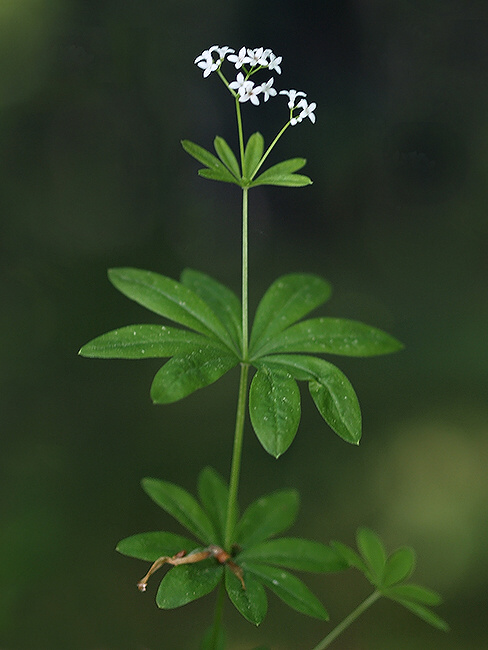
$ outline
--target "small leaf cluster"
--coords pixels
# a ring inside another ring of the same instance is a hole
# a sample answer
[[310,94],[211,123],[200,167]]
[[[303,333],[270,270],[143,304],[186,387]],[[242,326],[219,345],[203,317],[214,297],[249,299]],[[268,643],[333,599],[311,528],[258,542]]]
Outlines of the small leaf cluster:
[[79,351],[85,357],[132,359],[170,357],[154,377],[151,388],[151,398],[155,404],[172,403],[214,382],[240,363],[252,365],[255,369],[249,392],[249,409],[252,426],[264,449],[277,458],[288,449],[296,434],[301,416],[301,399],[297,381],[307,382],[310,394],[319,412],[332,430],[349,443],[358,444],[361,436],[361,412],[356,394],[348,379],[336,366],[313,354],[328,354],[362,357],[385,354],[401,349],[401,343],[383,331],[353,320],[325,317],[302,319],[328,300],[332,290],[328,282],[314,275],[301,273],[282,276],[269,287],[258,305],[250,337],[248,353],[244,355],[241,302],[231,290],[205,274],[188,269],[183,272],[180,282],[153,272],[130,268],[109,270],[109,279],[124,295],[159,315],[189,329],[151,324],[137,324],[114,330],[94,339]]
[[306,165],[305,158],[293,158],[274,165],[259,175],[255,177],[263,161],[264,147],[264,139],[260,133],[256,132],[250,136],[245,147],[242,165],[242,174],[237,158],[223,137],[217,136],[214,141],[214,147],[218,157],[202,147],[188,140],[183,140],[182,145],[185,151],[205,166],[204,168],[199,170],[199,175],[208,179],[235,184],[243,188],[248,188],[263,185],[269,185],[295,187],[301,187],[313,183],[308,176],[294,173]]
[[[295,522],[299,505],[298,493],[292,489],[285,489],[261,497],[247,508],[238,521],[233,534],[233,562],[243,570],[245,590],[233,571],[213,558],[196,563],[177,566],[168,570],[157,589],[156,602],[161,609],[174,609],[204,596],[212,591],[223,581],[229,598],[240,613],[253,624],[260,625],[267,611],[266,587],[292,609],[322,620],[328,620],[328,615],[322,604],[303,582],[286,569],[322,573],[342,570],[348,567],[341,554],[330,546],[300,538],[274,537],[289,528]],[[122,540],[116,549],[123,554],[153,563],[162,556],[172,556],[181,551],[192,552],[213,544],[223,547],[228,496],[228,486],[216,471],[209,467],[200,472],[198,483],[198,501],[189,492],[172,483],[151,478],[142,480],[143,488],[153,501],[174,517],[194,538],[185,537],[167,532],[150,532],[135,535]]]
[[357,531],[356,540],[359,553],[342,543],[335,541],[331,542],[331,546],[340,554],[349,567],[354,567],[362,573],[381,595],[399,603],[416,615],[439,630],[448,631],[450,625],[429,608],[441,604],[442,599],[435,591],[419,585],[406,582],[414,570],[416,559],[414,550],[409,547],[402,547],[396,550],[388,556],[383,543],[376,533],[367,528],[361,528]]

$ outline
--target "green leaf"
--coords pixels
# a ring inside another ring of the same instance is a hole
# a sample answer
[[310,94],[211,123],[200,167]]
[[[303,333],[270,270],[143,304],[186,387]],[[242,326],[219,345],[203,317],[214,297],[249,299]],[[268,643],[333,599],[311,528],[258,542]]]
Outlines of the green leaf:
[[294,158],[277,164],[269,168],[261,174],[252,182],[251,186],[264,185],[304,186],[312,183],[311,179],[306,176],[295,174],[293,173],[302,168],[306,163],[306,159],[302,158]]
[[339,541],[331,541],[331,546],[341,555],[345,562],[349,567],[358,569],[361,572],[370,580],[371,575],[366,565],[360,556],[353,549]]
[[236,184],[240,186],[241,184],[223,165],[221,169],[210,169],[206,168],[198,170],[198,175],[206,179]]
[[200,334],[186,330],[164,326],[148,324],[143,325],[131,325],[108,332],[94,339],[82,347],[79,353],[81,356],[93,358],[105,358],[132,359],[169,357],[175,355],[185,355],[203,346],[214,346],[221,351],[228,349],[216,341]]
[[277,458],[287,450],[296,435],[300,420],[301,413],[300,402],[300,392],[294,379],[286,372],[273,370],[264,366],[258,369],[252,381],[249,394],[249,409],[252,425],[257,436],[262,445],[267,452]]
[[216,565],[214,560],[206,560],[195,564],[180,565],[169,570],[163,579],[159,587],[156,597],[156,602],[159,607],[163,609],[173,609],[184,605],[208,594],[217,586],[223,575],[223,565]]
[[228,346],[232,346],[228,333],[210,307],[196,294],[187,287],[172,279],[153,272],[130,268],[109,269],[109,278],[113,285],[126,296],[141,305],[159,315],[186,326],[212,338],[216,337]]
[[207,167],[217,170],[223,169],[224,167],[221,161],[209,151],[198,145],[188,140],[182,140],[181,143],[184,150],[195,159]]
[[339,552],[330,546],[318,542],[297,538],[277,538],[279,539],[268,540],[249,547],[240,553],[236,559],[237,562],[260,562],[268,564],[282,566],[289,569],[314,572],[332,572],[346,569],[348,565]]
[[198,481],[198,494],[201,502],[217,533],[217,542],[222,546],[224,542],[226,518],[229,490],[227,485],[221,476],[212,467],[206,467],[200,473]]
[[225,650],[226,639],[225,638],[225,633],[223,627],[219,626],[216,633],[217,635],[215,639],[215,629],[213,625],[207,629],[200,645],[200,650]]
[[402,585],[396,585],[383,590],[383,595],[390,598],[397,599],[415,601],[428,606],[437,606],[442,603],[442,598],[437,592],[422,586],[414,584],[406,584]]
[[238,611],[249,621],[257,626],[262,622],[265,617],[267,610],[267,599],[265,591],[261,583],[255,579],[252,575],[246,574],[245,579],[246,589],[244,590],[240,581],[227,565],[225,568],[225,584],[228,596]]
[[198,543],[185,537],[168,532],[148,532],[131,536],[124,539],[119,542],[116,548],[117,551],[124,555],[143,560],[153,562],[163,556],[167,556],[171,557],[184,549],[187,553],[198,547]]
[[305,380],[310,382],[309,387],[311,395],[321,415],[332,429],[341,437],[348,442],[358,444],[361,437],[361,413],[359,403],[355,391],[346,376],[334,365],[320,358],[310,356],[290,354],[286,355],[272,355],[261,358],[254,363],[259,367],[263,364],[272,368],[281,368],[298,380]]
[[142,486],[144,490],[156,504],[162,508],[188,530],[198,539],[202,540],[206,544],[215,543],[216,537],[216,532],[210,520],[196,500],[189,492],[179,486],[172,483],[152,478],[146,478],[142,480]]
[[244,548],[258,543],[289,528],[294,522],[298,513],[299,501],[299,496],[297,491],[292,488],[275,492],[259,498],[247,508],[237,525],[235,540],[238,545]]
[[402,547],[393,552],[388,558],[386,564],[384,576],[381,587],[389,587],[398,583],[408,578],[413,571],[415,564],[415,553],[413,549],[408,547]]
[[246,573],[250,572],[270,589],[284,602],[289,606],[299,612],[325,621],[328,620],[329,616],[321,603],[302,581],[282,569],[261,564],[247,563],[244,566]]
[[259,350],[260,355],[272,353],[295,352],[326,353],[357,357],[373,356],[390,353],[402,349],[402,344],[385,332],[359,322],[345,319],[324,317],[306,320],[292,326],[283,332],[275,336]]
[[443,619],[423,605],[413,601],[398,599],[394,599],[417,616],[434,627],[442,631],[448,632],[450,628],[449,624]]
[[228,371],[239,363],[238,357],[221,353],[212,348],[208,347],[195,350],[183,357],[177,356],[170,359],[155,375],[151,388],[151,398],[155,404],[165,404],[177,401],[187,396],[197,390],[213,383]]
[[259,303],[254,320],[250,341],[250,353],[251,357],[267,339],[299,320],[329,299],[331,292],[331,285],[319,277],[309,274],[288,274],[277,279],[268,289]]
[[242,344],[242,310],[241,303],[237,296],[229,289],[206,274],[190,269],[185,269],[181,276],[181,282],[201,298],[205,303],[209,305],[220,320],[227,331],[234,344],[234,349],[241,354]]
[[258,131],[250,136],[245,148],[243,164],[243,177],[249,180],[251,180],[255,170],[262,158],[264,149],[264,140],[262,135]]
[[378,535],[368,528],[361,528],[357,530],[356,539],[357,545],[361,554],[369,567],[377,585],[381,584],[384,575],[386,562],[386,552],[383,544]]
[[214,147],[220,159],[236,179],[240,181],[241,174],[238,162],[232,150],[227,143],[224,138],[217,136],[214,140]]

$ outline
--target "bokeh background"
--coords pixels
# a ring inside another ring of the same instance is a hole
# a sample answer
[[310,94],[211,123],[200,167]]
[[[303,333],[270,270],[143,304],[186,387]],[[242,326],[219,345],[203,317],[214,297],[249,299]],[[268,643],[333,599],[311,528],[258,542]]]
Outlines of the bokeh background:
[[[228,476],[237,384],[235,373],[176,405],[153,407],[148,389],[159,362],[90,361],[77,356],[78,348],[96,335],[122,325],[158,320],[116,292],[105,277],[107,267],[133,265],[176,277],[188,266],[207,272],[239,291],[239,191],[197,177],[197,163],[183,153],[178,140],[186,137],[209,148],[216,133],[236,142],[232,101],[216,76],[204,80],[192,60],[211,44],[265,46],[283,56],[281,88],[303,88],[318,105],[316,126],[308,122],[286,132],[273,161],[304,154],[314,185],[301,189],[259,188],[251,194],[251,302],[254,307],[267,286],[281,273],[304,270],[326,276],[335,288],[332,300],[320,313],[359,319],[387,330],[405,342],[405,352],[381,359],[336,360],[357,390],[363,410],[365,435],[359,448],[350,447],[329,431],[304,392],[302,424],[293,446],[278,462],[266,455],[248,428],[240,494],[243,507],[261,494],[292,485],[301,491],[303,506],[291,534],[352,543],[357,526],[368,525],[381,533],[390,549],[409,543],[419,552],[415,580],[441,591],[446,601],[438,612],[452,623],[451,634],[437,632],[395,604],[381,601],[335,644],[336,650],[481,650],[487,647],[488,498],[488,293],[488,11],[484,0],[266,0],[1,0],[0,5],[0,229],[1,304],[0,333],[0,647],[4,650],[192,650],[213,613],[213,595],[177,611],[160,612],[153,601],[157,578],[143,597],[134,586],[146,565],[114,553],[117,540],[142,530],[181,530],[138,487],[141,476],[161,477],[194,491],[199,470],[209,464]],[[275,650],[308,650],[332,627],[296,614],[270,595],[269,616],[257,631],[227,607],[229,648],[247,650],[266,642]],[[369,588],[358,574],[308,578],[336,623],[367,595]],[[246,132],[260,129],[269,143],[287,116],[283,99],[258,108],[243,106]]]

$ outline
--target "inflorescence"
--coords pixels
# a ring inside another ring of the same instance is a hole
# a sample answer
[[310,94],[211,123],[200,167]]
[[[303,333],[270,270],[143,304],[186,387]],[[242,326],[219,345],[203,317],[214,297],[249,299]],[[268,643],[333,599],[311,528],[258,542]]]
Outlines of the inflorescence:
[[[227,46],[220,47],[215,45],[206,50],[195,59],[194,63],[203,70],[203,77],[207,77],[213,72],[217,72],[229,90],[238,101],[242,103],[249,101],[258,106],[262,97],[264,102],[278,94],[287,96],[290,113],[289,123],[292,127],[307,117],[314,123],[316,119],[314,112],[316,108],[316,102],[308,103],[305,98],[307,93],[293,89],[277,91],[273,86],[274,78],[260,84],[251,81],[250,77],[260,70],[265,69],[281,74],[281,67],[282,57],[274,54],[271,49],[265,49],[261,47],[253,49],[242,47],[238,52]],[[233,64],[238,72],[235,80],[229,83],[221,71],[221,66],[226,59]]]

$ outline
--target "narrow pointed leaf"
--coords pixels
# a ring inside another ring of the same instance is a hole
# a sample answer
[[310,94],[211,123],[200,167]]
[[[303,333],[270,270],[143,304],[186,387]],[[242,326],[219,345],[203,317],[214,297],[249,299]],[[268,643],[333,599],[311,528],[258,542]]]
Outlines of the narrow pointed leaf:
[[427,607],[417,602],[406,600],[398,599],[394,599],[417,616],[434,627],[442,631],[448,632],[450,628],[449,624],[443,619],[432,611]]
[[276,565],[291,569],[314,572],[332,572],[347,569],[348,565],[338,551],[332,547],[318,542],[297,538],[278,538],[259,543],[249,547],[238,555],[237,562],[258,562],[272,565]]
[[261,583],[254,578],[251,574],[246,574],[245,579],[246,589],[244,590],[240,581],[230,569],[227,565],[225,568],[225,584],[227,593],[230,599],[238,611],[249,621],[257,626],[262,622],[265,617],[267,610],[267,599],[265,591]]
[[182,283],[196,293],[205,303],[209,305],[225,327],[234,344],[236,350],[240,351],[242,347],[242,310],[241,303],[237,296],[229,289],[206,274],[190,269],[185,269],[182,274],[181,279]]
[[238,162],[232,150],[223,137],[217,136],[214,140],[214,147],[220,159],[236,179],[240,180],[240,170]]
[[196,294],[187,287],[172,279],[153,272],[131,268],[119,268],[109,270],[109,279],[116,288],[129,298],[153,312],[213,338],[216,337],[228,345],[231,345],[228,334],[220,321],[209,306]]
[[222,546],[224,543],[225,527],[228,501],[229,490],[227,485],[221,476],[212,467],[206,467],[200,473],[198,481],[198,492],[199,498],[217,533],[217,543]]
[[413,571],[415,564],[415,553],[413,549],[408,547],[402,547],[391,554],[388,558],[386,564],[384,576],[381,587],[389,587],[398,583],[408,578]]
[[147,358],[162,358],[177,355],[184,355],[204,346],[211,346],[224,352],[227,348],[215,340],[194,332],[171,327],[148,324],[142,325],[131,325],[108,332],[94,339],[82,347],[79,353],[83,357],[98,358],[138,359]]
[[181,143],[183,148],[188,154],[207,167],[212,169],[219,170],[224,169],[223,163],[213,154],[199,145],[196,144],[188,140],[182,140]]
[[156,602],[159,607],[163,609],[173,609],[186,604],[206,595],[215,589],[222,578],[223,572],[223,566],[217,564],[212,560],[206,560],[195,564],[179,565],[169,570],[163,579],[159,587],[156,597]]
[[306,163],[306,158],[297,157],[295,158],[286,160],[276,164],[269,168],[261,174],[256,180],[257,181],[263,177],[272,176],[280,176],[286,174],[291,174],[303,168]]
[[283,332],[275,336],[258,351],[262,355],[272,353],[295,352],[326,353],[357,357],[372,356],[391,353],[402,349],[402,344],[388,334],[378,329],[353,320],[323,317],[303,321],[292,326]]
[[262,497],[251,504],[246,510],[237,525],[235,542],[244,549],[260,542],[289,528],[294,522],[298,513],[299,499],[297,490],[290,489],[288,490],[281,490]]
[[153,562],[163,556],[167,556],[171,557],[184,549],[188,553],[198,547],[198,543],[185,537],[168,532],[161,532],[157,531],[138,534],[125,538],[118,543],[116,550],[122,554],[128,556],[142,560]]
[[206,168],[198,170],[198,175],[206,179],[236,184],[240,186],[241,185],[240,181],[237,181],[233,175],[223,165],[221,169],[212,169]]
[[438,593],[428,588],[415,584],[406,584],[402,585],[396,585],[383,590],[382,593],[387,597],[391,598],[415,601],[428,606],[437,606],[442,603],[442,598]]
[[291,187],[303,187],[312,184],[313,182],[308,176],[297,174],[268,175],[263,179],[264,174],[259,176],[257,180],[252,182],[251,186],[264,185]]
[[301,413],[300,400],[300,393],[295,380],[287,372],[272,370],[264,366],[258,369],[252,381],[249,396],[249,409],[251,421],[255,432],[264,449],[270,454],[277,458],[286,451],[294,439],[299,425]]
[[207,629],[200,645],[200,650],[225,650],[226,645],[226,641],[225,634],[223,627],[219,626],[216,632],[213,625],[211,627]]
[[331,545],[342,557],[346,563],[349,567],[358,569],[361,573],[362,572],[369,580],[371,575],[365,563],[355,550],[339,541],[331,541]]
[[310,382],[309,387],[311,395],[320,413],[329,426],[341,437],[349,443],[358,444],[361,437],[361,413],[359,403],[355,391],[346,376],[334,365],[322,359],[310,356],[289,354],[285,355],[273,355],[262,357],[254,363],[259,367],[263,364],[272,368],[282,368],[298,380],[306,380]]
[[228,371],[239,363],[238,358],[220,352],[212,348],[208,347],[198,349],[183,357],[177,356],[170,359],[155,375],[151,388],[151,398],[155,404],[165,404],[177,401],[187,396],[197,390],[213,383]]
[[258,131],[250,136],[245,148],[243,164],[243,175],[245,178],[250,180],[263,155],[264,149],[264,140],[262,135]]
[[327,612],[317,598],[302,581],[282,569],[261,564],[249,563],[244,563],[244,570],[251,573],[267,587],[273,591],[281,600],[293,609],[307,615],[326,621],[329,617]]
[[268,338],[281,331],[302,318],[329,299],[331,292],[331,285],[319,277],[308,274],[288,274],[277,279],[268,289],[258,305],[252,329],[250,343],[251,357]]
[[386,560],[386,552],[383,544],[378,535],[368,528],[361,528],[357,530],[356,540],[358,548],[362,556],[368,565],[375,580],[376,584],[381,584],[385,570]]
[[206,544],[215,543],[216,537],[216,532],[210,520],[196,500],[191,494],[179,486],[169,482],[151,478],[145,478],[142,482],[142,486],[145,491],[155,503],[176,519],[179,523],[193,534],[198,539],[202,540]]

